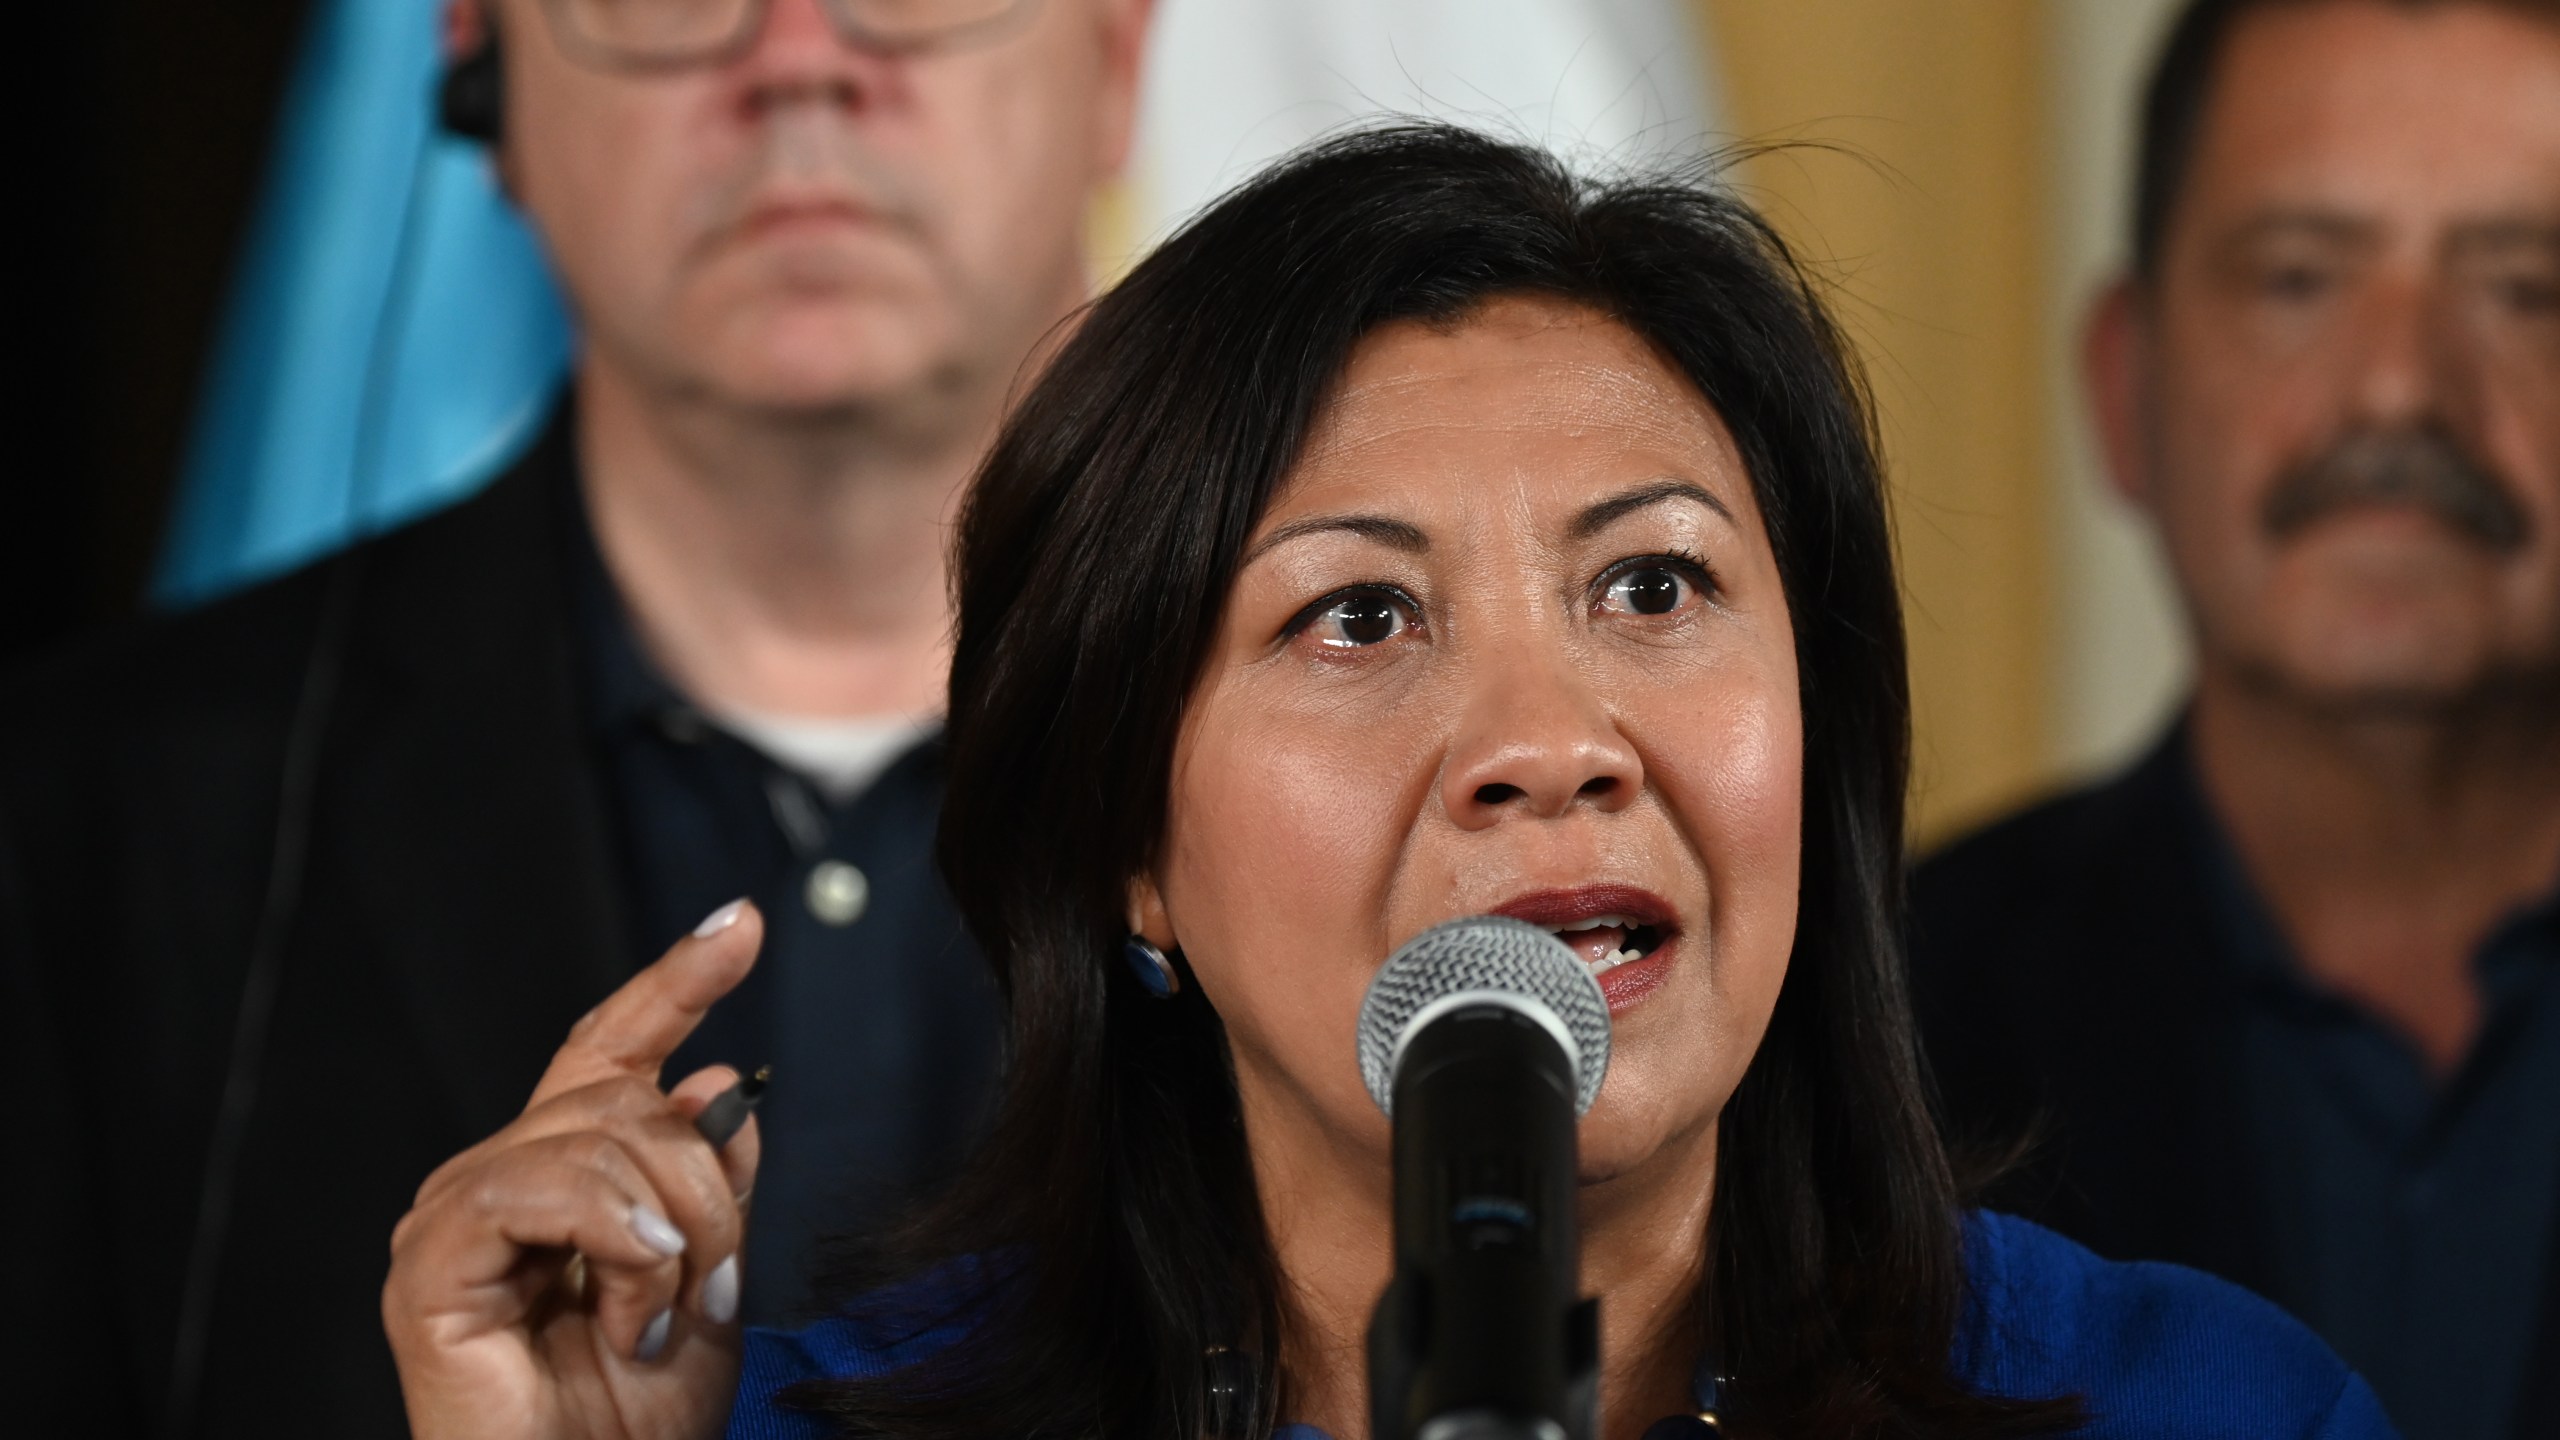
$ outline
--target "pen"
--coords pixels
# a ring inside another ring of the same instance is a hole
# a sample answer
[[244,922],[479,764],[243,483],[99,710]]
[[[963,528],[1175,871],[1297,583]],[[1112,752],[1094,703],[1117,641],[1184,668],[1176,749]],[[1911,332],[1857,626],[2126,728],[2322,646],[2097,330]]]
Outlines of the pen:
[[717,1150],[725,1147],[752,1114],[771,1077],[771,1066],[766,1064],[710,1101],[695,1119],[695,1129]]

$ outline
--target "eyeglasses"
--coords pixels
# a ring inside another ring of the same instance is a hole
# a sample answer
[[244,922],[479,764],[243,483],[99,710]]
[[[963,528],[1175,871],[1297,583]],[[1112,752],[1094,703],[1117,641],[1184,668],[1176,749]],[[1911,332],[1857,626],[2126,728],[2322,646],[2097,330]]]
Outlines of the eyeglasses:
[[[544,7],[562,47],[584,63],[621,70],[662,70],[721,62],[746,52],[762,29],[770,0],[547,0]],[[1035,8],[1039,0],[821,0],[821,7],[839,38],[848,45],[877,53],[906,54],[987,40]]]

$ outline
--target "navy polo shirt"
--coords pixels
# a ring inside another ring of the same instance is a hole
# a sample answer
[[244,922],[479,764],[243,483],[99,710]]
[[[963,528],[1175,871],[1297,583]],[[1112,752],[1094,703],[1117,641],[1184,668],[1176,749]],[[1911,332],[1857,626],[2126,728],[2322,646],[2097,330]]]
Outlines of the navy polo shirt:
[[642,650],[572,485],[564,485],[585,715],[618,840],[635,969],[653,961],[715,907],[744,895],[760,905],[768,926],[758,965],[668,1063],[669,1084],[705,1064],[772,1065],[775,1078],[758,1111],[764,1149],[745,1252],[743,1314],[754,1324],[787,1324],[812,1313],[822,1238],[872,1225],[955,1168],[981,1129],[998,1065],[1001,1023],[997,992],[930,860],[942,793],[940,740],[928,735],[857,794],[840,801],[714,721],[661,675]]
[[2261,1162],[2276,1300],[2312,1326],[2366,1377],[2410,1440],[2503,1440],[2511,1434],[2545,1282],[2555,1209],[2560,1206],[2560,890],[2516,913],[2492,932],[2472,958],[2486,1010],[2481,1032],[2456,1074],[2439,1081],[2411,1043],[2380,1019],[2308,978],[2200,796],[2194,812],[2212,889],[2209,915],[2244,984],[2243,1049],[2251,1130]]

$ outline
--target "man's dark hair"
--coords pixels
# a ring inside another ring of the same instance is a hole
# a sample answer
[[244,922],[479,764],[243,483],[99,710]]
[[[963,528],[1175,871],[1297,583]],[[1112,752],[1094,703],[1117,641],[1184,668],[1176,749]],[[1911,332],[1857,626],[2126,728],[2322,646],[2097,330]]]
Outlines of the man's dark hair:
[[2239,22],[2258,11],[2305,4],[2384,3],[2406,10],[2454,4],[2484,4],[2560,22],[2560,0],[2192,0],[2175,20],[2151,73],[2143,99],[2131,236],[2136,274],[2147,278],[2155,275],[2173,211],[2182,194],[2199,142],[2204,113],[2210,104],[2220,57]]
[[965,1336],[934,1358],[884,1376],[816,1382],[788,1395],[855,1433],[918,1440],[1088,1436],[1151,1440],[1266,1434],[1289,1400],[1275,1382],[1242,1417],[1214,1412],[1202,1357],[1212,1347],[1266,1348],[1282,1333],[1281,1281],[1260,1210],[1223,1029],[1196,985],[1152,999],[1123,972],[1126,895],[1163,844],[1174,750],[1244,549],[1363,337],[1397,321],[1453,326],[1498,297],[1531,294],[1587,306],[1638,334],[1714,408],[1744,458],[1793,618],[1804,728],[1801,902],[1792,958],[1764,1040],[1724,1114],[1699,1320],[1720,1339],[1749,1433],[1922,1436],[2048,1434],[2073,1422],[2076,1402],[1988,1399],[1960,1386],[1949,1367],[1966,1288],[1957,1193],[1923,1088],[1898,941],[1909,708],[1902,621],[1872,421],[1850,351],[1778,238],[1750,209],[1709,185],[1673,180],[1591,183],[1540,152],[1441,125],[1358,132],[1308,150],[1233,193],[1166,243],[1096,305],[1007,423],[972,492],[960,529],[942,868],[1007,997],[1011,1060],[993,1132],[955,1188],[838,1279],[899,1335],[958,1322]]

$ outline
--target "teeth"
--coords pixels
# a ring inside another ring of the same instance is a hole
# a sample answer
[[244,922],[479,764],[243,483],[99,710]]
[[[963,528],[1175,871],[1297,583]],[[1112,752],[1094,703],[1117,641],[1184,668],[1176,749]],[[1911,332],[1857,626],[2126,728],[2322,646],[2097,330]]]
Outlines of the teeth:
[[1592,918],[1588,920],[1554,928],[1554,933],[1561,934],[1577,933],[1602,928],[1615,928],[1631,930],[1636,928],[1634,922],[1626,917],[1612,914]]
[[1550,927],[1551,933],[1570,944],[1575,936],[1611,929],[1621,932],[1622,945],[1601,958],[1584,960],[1595,976],[1642,957],[1641,953],[1624,942],[1632,939],[1641,927],[1630,917],[1620,914],[1605,914],[1569,924]]

